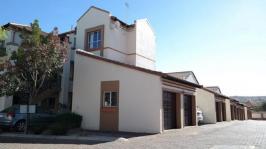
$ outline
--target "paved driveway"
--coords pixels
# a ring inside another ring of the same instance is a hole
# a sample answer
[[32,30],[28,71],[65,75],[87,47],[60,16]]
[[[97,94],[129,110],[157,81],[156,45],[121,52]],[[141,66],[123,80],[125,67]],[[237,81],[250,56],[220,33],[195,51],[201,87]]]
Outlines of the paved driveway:
[[256,149],[254,148],[266,149],[266,121],[254,121],[251,120],[247,121],[243,121],[223,122],[215,124],[210,125],[206,125],[198,127],[188,127],[184,129],[176,130],[171,130],[166,132],[162,134],[147,136],[133,138],[126,140],[121,139],[111,142],[99,144],[91,145],[65,144],[32,144],[0,143],[0,149],[4,148],[13,149],[20,148],[24,149],[33,148],[42,148],[40,149],[48,148],[50,149],[55,148],[60,148],[69,149],[74,148],[78,149],[87,148],[113,148],[117,149],[136,148],[162,148],[185,149],[185,148],[200,149]]

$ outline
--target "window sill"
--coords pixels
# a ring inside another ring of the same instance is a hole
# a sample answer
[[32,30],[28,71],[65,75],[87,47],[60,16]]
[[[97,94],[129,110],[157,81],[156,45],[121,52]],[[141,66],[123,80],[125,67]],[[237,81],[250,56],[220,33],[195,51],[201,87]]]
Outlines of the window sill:
[[89,49],[87,49],[85,50],[89,52],[96,51],[100,51],[104,49],[102,48],[93,48]]

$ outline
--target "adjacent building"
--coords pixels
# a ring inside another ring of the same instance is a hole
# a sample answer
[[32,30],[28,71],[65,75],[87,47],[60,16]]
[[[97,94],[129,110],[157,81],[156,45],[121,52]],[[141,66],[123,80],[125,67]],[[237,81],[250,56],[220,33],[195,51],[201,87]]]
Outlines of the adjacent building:
[[[33,32],[31,26],[27,25],[20,24],[14,23],[8,23],[2,26],[6,31],[7,33],[7,38],[1,41],[0,42],[0,73],[4,73],[6,71],[3,66],[12,54],[12,53],[18,49],[22,42],[21,35],[23,33],[29,33]],[[52,109],[56,111],[58,107],[58,96],[59,90],[58,92],[58,88],[56,85],[55,89],[52,89],[42,94],[41,95],[37,104],[42,105],[45,107]],[[25,104],[26,100],[24,96],[20,96],[23,94],[18,93],[12,96],[6,96],[0,97],[0,111],[13,105],[14,104]],[[48,35],[48,33],[42,31],[41,33],[44,37]],[[60,81],[56,83],[60,84]]]
[[[196,104],[198,109],[202,111],[203,115],[203,123],[206,124],[213,124],[217,122],[226,121],[230,121],[231,119],[230,98],[224,95],[223,96],[220,89],[217,85],[212,87],[207,87],[197,88],[196,91]],[[188,81],[196,84],[200,84],[199,83],[195,75],[192,71],[185,71],[183,72],[177,72],[167,73],[170,75],[174,77]]]
[[[14,50],[15,51],[16,51],[21,43],[21,40],[20,35],[22,30],[24,29],[27,31],[29,31],[30,27],[26,25],[19,24],[13,23],[9,23],[2,26],[2,27],[6,29],[7,37],[6,39],[2,40],[0,40],[0,73],[3,73],[7,70],[4,70],[4,67],[3,67],[5,63],[9,58]],[[0,111],[6,108],[11,106],[13,103],[13,96],[3,96],[1,97],[0,98]]]

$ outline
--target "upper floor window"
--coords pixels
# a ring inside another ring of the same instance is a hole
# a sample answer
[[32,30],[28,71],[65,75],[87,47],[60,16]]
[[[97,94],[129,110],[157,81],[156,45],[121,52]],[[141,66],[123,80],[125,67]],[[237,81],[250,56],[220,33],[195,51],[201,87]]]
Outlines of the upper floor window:
[[0,40],[0,47],[4,47],[5,43],[5,41],[4,40]]
[[85,48],[88,50],[98,50],[102,48],[103,48],[103,26],[100,26],[86,30],[86,34],[85,41],[86,39]]
[[88,39],[88,45],[90,49],[100,48],[101,44],[101,31],[93,31],[95,32],[90,32],[88,36],[89,36]]

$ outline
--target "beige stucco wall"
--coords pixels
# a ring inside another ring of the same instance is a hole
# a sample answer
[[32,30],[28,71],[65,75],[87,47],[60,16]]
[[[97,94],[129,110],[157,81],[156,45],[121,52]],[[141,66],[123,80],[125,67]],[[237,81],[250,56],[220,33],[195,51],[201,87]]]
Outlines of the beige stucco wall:
[[[136,53],[142,56],[145,56],[143,57],[138,56],[137,57],[136,61],[136,65],[141,67],[142,66],[146,68],[153,69],[155,69],[155,50],[156,51],[155,37],[154,33],[147,19],[139,19],[141,20],[136,20],[135,25],[136,23]],[[154,60],[154,61],[149,60],[145,58],[144,57]]]
[[248,119],[247,107],[244,107],[245,120],[249,120]]
[[160,77],[146,73],[113,64],[79,55],[76,55],[75,60],[75,73],[74,78],[73,101],[72,107],[73,111],[82,115],[83,117],[82,128],[86,129],[99,130],[100,112],[100,87],[101,81],[106,81],[119,80],[119,131],[136,132],[158,133],[162,131],[162,90]]
[[225,99],[226,113],[226,121],[231,121],[231,105],[230,107],[231,103],[230,105],[230,99]]
[[211,93],[202,89],[197,88],[196,93],[196,105],[202,110],[204,118],[204,123],[215,123],[217,122],[216,117],[215,101],[215,97],[214,94]]
[[[110,19],[111,14],[94,8],[91,8],[77,23],[77,49],[84,49],[84,43],[85,31],[86,29],[95,27],[100,25],[104,25],[104,51],[103,56],[107,58],[129,64],[150,69],[155,69],[155,37],[153,31],[148,23],[147,19],[143,19],[135,21],[135,28],[127,29],[123,28],[118,21],[115,22]],[[94,52],[95,54],[100,52]],[[137,56],[141,54],[141,57]]]

